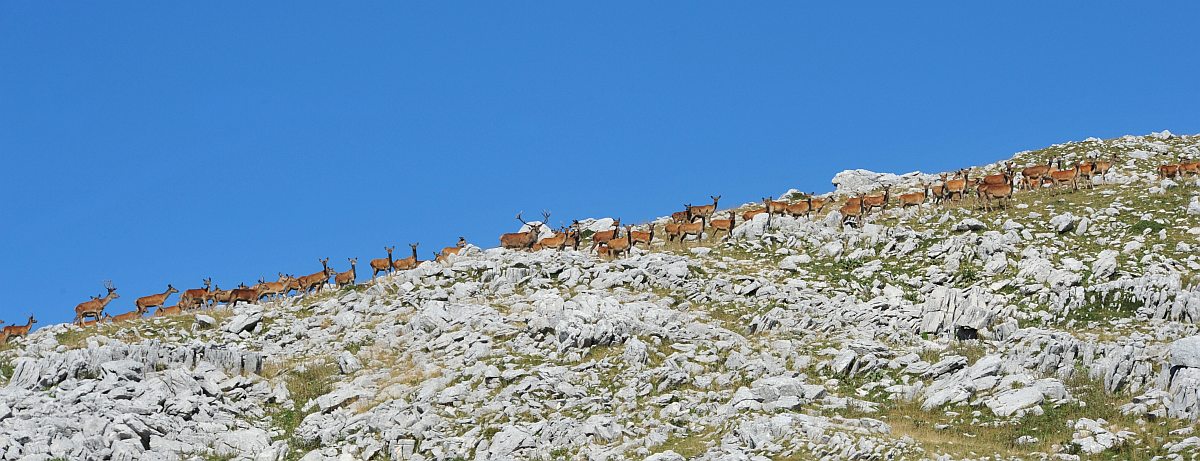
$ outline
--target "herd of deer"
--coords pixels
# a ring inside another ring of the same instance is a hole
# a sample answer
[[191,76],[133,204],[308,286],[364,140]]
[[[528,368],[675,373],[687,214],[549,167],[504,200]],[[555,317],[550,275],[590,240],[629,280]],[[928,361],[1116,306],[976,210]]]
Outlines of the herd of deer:
[[[294,292],[300,294],[319,293],[331,280],[339,288],[356,285],[356,258],[348,258],[350,269],[340,273],[328,266],[329,258],[322,258],[322,271],[298,277],[280,272],[276,281],[259,280],[259,284],[222,290],[207,277],[202,288],[184,290],[175,306],[165,306],[168,296],[180,291],[169,284],[164,292],[141,297],[135,301],[135,310],[113,316],[103,312],[106,306],[119,297],[111,281],[105,282],[106,295],[96,296],[76,306],[74,323],[84,326],[142,318],[153,307],[155,317],[178,314],[186,310],[210,307],[222,303],[232,308],[239,302],[254,302],[287,296]],[[1115,154],[1111,158],[1086,160],[1066,168],[1061,157],[1021,169],[1019,181],[1013,162],[1007,162],[1000,173],[971,178],[969,168],[952,174],[942,174],[938,182],[920,184],[921,191],[898,195],[899,205],[904,208],[931,203],[958,202],[973,192],[983,210],[990,211],[999,206],[1007,209],[1010,197],[1018,190],[1040,190],[1048,186],[1054,189],[1092,187],[1092,177],[1106,174],[1117,160]],[[671,214],[671,219],[662,227],[668,241],[684,243],[690,236],[699,242],[710,229],[709,238],[722,234],[731,239],[739,216],[736,210],[729,210],[727,219],[716,219],[719,196],[710,196],[712,204],[698,205],[685,204],[683,210]],[[578,220],[543,238],[542,229],[549,221],[550,213],[543,211],[543,221],[530,223],[517,214],[516,219],[524,225],[525,231],[500,235],[501,248],[527,251],[579,249],[584,233]],[[627,256],[635,245],[644,244],[648,250],[655,236],[655,225],[651,223],[646,230],[636,230],[616,219],[611,228],[593,232],[588,251],[607,258]],[[763,206],[742,212],[740,216],[743,222],[765,213],[768,227],[773,216],[811,217],[820,214],[833,200],[811,194],[792,202],[762,198]],[[849,197],[838,210],[842,217],[842,225],[859,222],[872,212],[885,210],[892,202],[891,185],[879,192]],[[424,262],[418,259],[418,243],[411,243],[411,256],[401,259],[393,258],[394,246],[385,247],[387,258],[371,259],[372,281],[381,273],[414,269]],[[1161,179],[1200,175],[1200,160],[1160,165],[1158,172]],[[36,321],[31,315],[25,326],[8,326],[0,330],[0,345],[9,339],[25,336]],[[435,252],[433,261],[440,263],[461,252],[468,242],[461,236],[456,245]]]

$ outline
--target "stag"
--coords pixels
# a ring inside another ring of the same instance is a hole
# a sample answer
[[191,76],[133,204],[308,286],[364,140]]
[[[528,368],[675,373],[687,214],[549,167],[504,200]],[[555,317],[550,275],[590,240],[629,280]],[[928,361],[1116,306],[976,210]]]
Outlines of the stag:
[[80,324],[84,318],[91,317],[99,319],[105,307],[113,300],[119,298],[119,294],[116,293],[116,289],[113,285],[111,281],[105,281],[104,285],[107,290],[107,294],[101,298],[94,298],[88,301],[78,304],[75,309],[76,313],[74,323]]
[[[523,212],[519,212],[515,218],[529,229],[523,232],[509,233],[501,234],[500,239],[501,247],[507,249],[520,249],[529,251],[538,242],[541,229],[546,221],[539,223],[530,224],[521,217]],[[542,213],[545,220],[549,219],[550,213],[544,210]]]

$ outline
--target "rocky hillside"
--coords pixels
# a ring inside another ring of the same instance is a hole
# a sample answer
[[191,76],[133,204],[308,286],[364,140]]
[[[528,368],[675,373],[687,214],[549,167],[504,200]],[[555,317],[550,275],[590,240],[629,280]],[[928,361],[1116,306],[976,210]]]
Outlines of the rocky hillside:
[[[1200,137],[1164,134],[1073,142],[1015,155],[1016,165],[1117,155],[1117,165],[1091,189],[1020,192],[1007,210],[982,213],[972,197],[955,204],[886,209],[861,226],[841,228],[837,211],[810,219],[756,217],[739,225],[729,241],[660,242],[613,262],[575,251],[529,253],[471,247],[445,264],[430,262],[362,286],[263,303],[89,328],[61,325],[43,327],[0,352],[0,459],[250,459],[261,460],[656,459],[1193,459],[1200,454],[1200,331],[1200,292],[1196,287],[1200,202],[1196,179],[1157,180],[1157,165],[1200,155]],[[893,175],[857,170],[834,179],[842,194],[894,184],[893,193],[916,188],[923,174]],[[1001,161],[974,171],[999,171]]]

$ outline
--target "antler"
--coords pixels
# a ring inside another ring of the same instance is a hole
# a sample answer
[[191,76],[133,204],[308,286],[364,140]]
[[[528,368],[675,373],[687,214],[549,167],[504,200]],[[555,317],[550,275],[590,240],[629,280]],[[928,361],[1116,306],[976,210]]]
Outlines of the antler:
[[523,212],[524,211],[520,212],[516,215],[516,219],[520,221],[520,222],[524,224],[529,224],[525,221],[524,221],[522,217]]
[[111,280],[105,280],[104,283],[105,288],[111,291],[115,291],[115,288]]
[[549,225],[549,220],[550,214],[551,213],[546,210],[542,210],[543,219],[543,223],[547,225]]

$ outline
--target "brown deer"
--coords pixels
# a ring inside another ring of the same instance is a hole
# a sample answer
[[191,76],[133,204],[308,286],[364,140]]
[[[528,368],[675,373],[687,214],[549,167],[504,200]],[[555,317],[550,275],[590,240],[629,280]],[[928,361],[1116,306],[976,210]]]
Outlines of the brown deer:
[[136,307],[134,311],[132,311],[112,316],[113,323],[129,321],[142,318],[146,311],[146,309],[142,307]]
[[753,208],[742,213],[743,221],[750,221],[756,216],[767,212],[766,208]]
[[947,180],[947,174],[941,172],[940,177],[940,182],[930,187],[929,190],[933,203],[938,204],[943,202],[945,198],[945,183]]
[[765,209],[769,216],[773,216],[777,215],[782,216],[786,214],[789,203],[784,201],[777,201],[765,196],[762,200]]
[[703,231],[706,226],[706,222],[702,219],[701,221],[682,224],[680,224],[678,229],[680,242],[684,243],[687,237],[693,235],[696,237],[696,241],[700,241],[703,235]]
[[356,266],[357,258],[347,258],[350,265],[350,270],[336,274],[335,279],[335,284],[337,288],[342,288],[348,286],[354,286],[356,282]]
[[210,289],[212,285],[211,281],[211,277],[203,279],[204,289],[190,289],[186,290],[181,294],[179,304],[189,307],[196,306],[204,306],[212,299]]
[[673,212],[670,217],[673,222],[682,223],[690,222],[691,218],[688,209],[690,208],[690,204],[685,205],[685,210],[681,211]]
[[411,256],[406,258],[394,260],[392,264],[394,269],[398,271],[401,270],[410,270],[418,267],[422,261],[418,260],[417,251],[420,242],[409,244],[412,251]]
[[[221,290],[218,286],[214,285],[214,289],[211,294],[211,297],[214,303],[214,305],[218,303],[223,304],[228,304],[232,301],[233,297],[233,290]],[[245,288],[245,284],[241,284],[241,288]]]
[[262,296],[263,292],[261,288],[236,288],[229,291],[229,302],[227,303],[227,307],[234,308],[238,302],[256,303]]
[[[327,265],[329,258],[319,259],[323,266],[322,271],[300,277],[300,291],[304,294],[308,294],[315,288],[316,293],[320,293],[324,285],[326,285],[333,271]],[[235,294],[235,304],[237,300]]]
[[1076,190],[1078,189],[1078,185],[1077,181],[1079,173],[1079,165],[1077,164],[1071,169],[1064,170],[1061,157],[1058,161],[1058,169],[1049,172],[1049,177],[1055,187],[1057,187],[1069,184]]
[[1049,172],[1053,169],[1053,163],[1054,159],[1050,157],[1045,165],[1036,165],[1028,167],[1022,169],[1021,173],[1022,177],[1022,186],[1029,190],[1040,189],[1045,179],[1048,179]]
[[1112,153],[1109,159],[1098,158],[1093,162],[1095,170],[1095,174],[1098,176],[1103,176],[1107,174],[1118,160],[1116,153]]
[[[812,197],[808,195],[808,197],[798,202],[787,205],[785,209],[786,213],[787,214],[794,217],[802,217],[800,216],[808,217],[812,210]],[[715,222],[713,227],[716,227]]]
[[605,243],[614,238],[618,235],[621,225],[621,219],[617,218],[613,223],[613,228],[608,230],[600,231],[595,232],[592,236],[592,244],[589,251],[596,248],[601,243]]
[[1013,170],[1012,162],[1010,161],[1005,163],[1005,169],[1000,173],[985,175],[982,179],[982,184],[991,185],[996,185],[1000,184],[1011,183],[1011,179]]
[[1094,189],[1093,178],[1095,174],[1095,166],[1094,162],[1088,161],[1077,163],[1076,168],[1079,179],[1083,181],[1085,186],[1089,189]]
[[[529,228],[526,232],[507,233],[500,235],[500,243],[502,248],[509,249],[517,249],[530,250],[534,244],[536,244],[539,238],[541,229],[544,223],[531,224],[523,220],[521,216],[522,213],[518,213],[516,219]],[[543,211],[543,215],[547,220],[550,213]]]
[[809,196],[810,207],[811,213],[815,215],[819,215],[823,210],[831,201],[828,197],[816,197],[814,193],[810,193]]
[[111,323],[111,314],[105,313],[101,318],[97,319],[92,319],[83,321],[80,325],[82,327],[87,327],[101,324],[107,322]]
[[839,212],[842,216],[841,226],[843,227],[852,220],[856,222],[856,227],[861,227],[859,222],[865,214],[864,197],[860,196],[860,197],[848,199],[846,203],[840,208]]
[[1190,160],[1188,161],[1181,161],[1178,165],[1177,176],[1182,177],[1195,176],[1200,175],[1200,161]]
[[635,246],[639,243],[644,243],[647,249],[649,249],[654,237],[655,230],[655,226],[652,221],[648,226],[650,231],[641,231],[631,230],[629,235],[633,246]]
[[277,299],[287,294],[291,289],[292,278],[290,276],[280,273],[280,278],[274,282],[267,282],[264,280],[260,279],[260,284],[255,287],[261,288],[263,295],[270,299],[274,298]]
[[105,281],[104,285],[108,292],[103,298],[94,298],[88,301],[78,304],[75,309],[76,313],[74,323],[80,324],[84,318],[89,317],[99,318],[107,304],[113,300],[119,298],[119,294],[116,293],[116,289],[113,285],[111,281]]
[[632,229],[632,225],[626,226],[626,233],[624,237],[619,237],[613,238],[607,241],[607,245],[610,250],[610,256],[613,258],[617,258],[623,255],[627,257],[629,256],[632,245],[630,237],[630,233]]
[[953,201],[962,200],[969,178],[969,170],[964,169],[958,171],[953,179],[945,181],[945,190],[946,198]]
[[13,325],[5,326],[0,332],[0,338],[3,338],[3,344],[14,338],[23,337],[27,336],[33,324],[37,323],[33,315],[29,315],[26,325]]
[[161,306],[154,311],[153,317],[157,318],[172,315],[177,315],[182,313],[182,306],[178,303],[173,306]]
[[1006,211],[1008,208],[1008,203],[1014,191],[1013,185],[1009,182],[1004,184],[981,184],[977,190],[980,200],[982,201],[985,212],[989,212],[993,210],[992,203],[992,199],[996,199],[998,205],[1001,205]]
[[609,258],[611,255],[611,250],[607,243],[600,243],[595,247],[597,256],[603,258]]
[[166,291],[160,294],[151,295],[138,298],[135,302],[136,307],[143,310],[147,310],[152,307],[162,306],[170,294],[179,292],[169,283]]
[[679,228],[684,224],[673,222],[669,222],[664,225],[664,231],[666,234],[669,242],[673,242],[676,238],[680,238],[681,243],[682,241],[682,234]]
[[920,185],[924,191],[920,192],[914,192],[901,194],[898,198],[899,198],[902,208],[906,208],[912,206],[920,206],[927,200],[930,194],[930,186],[926,183],[921,183]]
[[736,223],[736,215],[734,210],[729,210],[729,219],[715,219],[711,221],[712,234],[709,238],[715,237],[718,232],[722,231],[727,233],[727,238],[732,239],[732,233]]
[[386,259],[382,258],[378,258],[370,260],[370,265],[373,269],[372,280],[374,280],[379,272],[384,272],[386,274],[391,270],[392,270],[394,246],[389,247],[385,246],[384,248],[388,255]]
[[720,195],[716,196],[709,196],[713,199],[713,203],[710,205],[692,206],[688,206],[687,209],[689,216],[689,221],[693,220],[697,217],[700,217],[706,224],[716,210],[718,202],[721,197]]
[[461,251],[466,246],[467,242],[464,237],[460,236],[456,245],[455,246],[447,247],[443,248],[441,252],[438,256],[439,258],[438,260],[439,262],[451,255],[458,255]]
[[885,210],[890,199],[890,193],[891,185],[884,186],[883,194],[864,195],[861,199],[865,214],[868,213],[877,208],[881,211]]
[[534,251],[547,248],[557,250],[561,250],[566,247],[572,234],[566,227],[560,227],[559,231],[555,232],[553,236],[540,239],[538,243],[535,244],[536,250]]
[[1159,179],[1163,179],[1174,178],[1178,176],[1179,170],[1179,164],[1165,164],[1159,166],[1157,170]]

